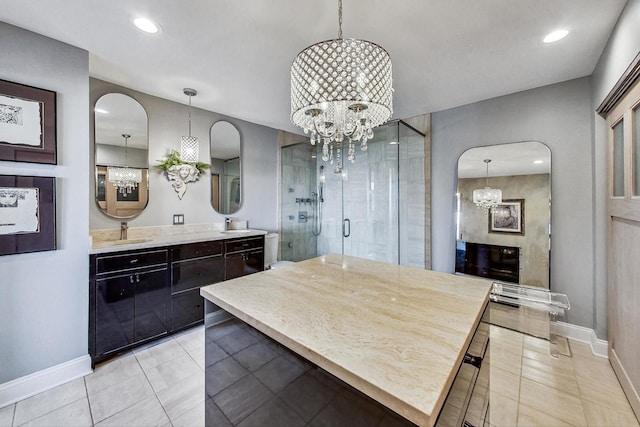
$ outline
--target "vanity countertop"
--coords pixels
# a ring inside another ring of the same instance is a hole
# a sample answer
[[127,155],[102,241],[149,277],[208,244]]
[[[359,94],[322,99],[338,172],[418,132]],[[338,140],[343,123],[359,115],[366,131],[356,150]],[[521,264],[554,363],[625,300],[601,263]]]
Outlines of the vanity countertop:
[[213,231],[215,230],[188,233],[143,237],[145,236],[138,236],[125,240],[93,240],[89,254],[97,254],[117,252],[129,250],[149,249],[158,247],[201,242],[205,241],[222,240],[266,235],[267,231],[250,229],[247,230]]
[[289,265],[281,269],[270,270],[201,288],[201,295],[218,306],[415,423],[427,426],[434,424],[488,301],[491,285],[488,281],[351,257],[331,254]]

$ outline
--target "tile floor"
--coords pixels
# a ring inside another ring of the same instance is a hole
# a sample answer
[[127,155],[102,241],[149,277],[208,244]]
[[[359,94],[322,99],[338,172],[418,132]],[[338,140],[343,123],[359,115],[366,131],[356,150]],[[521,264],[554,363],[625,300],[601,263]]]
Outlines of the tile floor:
[[[27,426],[204,426],[204,327],[198,327],[127,353],[101,365],[91,374],[19,402],[0,409],[0,427]],[[548,342],[502,328],[491,327],[490,356],[490,375],[491,405],[489,422],[491,426],[639,426],[636,419],[607,360],[592,355],[588,344],[570,341],[572,357],[560,355],[556,360],[549,355]]]

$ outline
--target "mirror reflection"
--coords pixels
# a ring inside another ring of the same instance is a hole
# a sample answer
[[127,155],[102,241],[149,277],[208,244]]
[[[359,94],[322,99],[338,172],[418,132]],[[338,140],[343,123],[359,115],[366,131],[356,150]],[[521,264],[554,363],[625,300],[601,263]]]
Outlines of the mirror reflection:
[[221,214],[233,214],[240,208],[241,202],[241,145],[240,134],[236,127],[227,121],[218,121],[212,126],[210,134],[211,178],[211,202],[214,209]]
[[124,94],[110,93],[99,98],[94,107],[95,133],[95,167],[96,203],[103,213],[114,218],[133,218],[144,210],[148,202],[148,128],[147,115],[143,107],[134,99]]
[[[513,143],[473,148],[466,151],[460,156],[458,163],[458,180],[456,234],[456,272],[549,289],[550,225],[551,181],[551,155],[547,145],[534,141]],[[480,197],[484,195],[495,197],[496,189],[501,195],[501,201],[489,209],[483,209]]]

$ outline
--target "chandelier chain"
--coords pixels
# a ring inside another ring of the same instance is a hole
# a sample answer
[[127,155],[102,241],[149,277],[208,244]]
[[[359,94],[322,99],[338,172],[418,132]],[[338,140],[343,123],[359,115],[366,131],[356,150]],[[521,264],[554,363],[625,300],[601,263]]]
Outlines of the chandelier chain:
[[339,17],[338,22],[339,26],[338,39],[342,39],[343,38],[342,27],[342,15],[343,11],[342,0],[338,0],[338,15]]

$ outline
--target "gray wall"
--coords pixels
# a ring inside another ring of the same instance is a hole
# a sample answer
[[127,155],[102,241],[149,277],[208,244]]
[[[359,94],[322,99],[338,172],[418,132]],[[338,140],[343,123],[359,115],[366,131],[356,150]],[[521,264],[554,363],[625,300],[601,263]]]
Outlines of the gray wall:
[[433,270],[453,272],[455,248],[455,225],[454,221],[457,159],[463,151],[472,147],[521,141],[536,140],[548,145],[552,154],[552,222],[551,290],[568,294],[572,307],[567,316],[567,322],[593,328],[594,302],[593,248],[594,240],[592,153],[592,107],[590,78],[583,78],[491,99],[432,114],[432,230]]
[[595,224],[595,232],[594,259],[603,261],[594,264],[594,275],[596,282],[595,296],[596,308],[594,315],[597,336],[605,337],[607,333],[607,320],[606,316],[607,308],[606,288],[607,274],[606,264],[607,254],[607,239],[606,235],[608,222],[607,209],[608,192],[607,187],[607,128],[605,120],[595,113],[595,110],[610,91],[631,62],[640,51],[640,0],[629,0],[626,5],[592,75],[592,108],[594,119],[594,165],[593,173],[596,178],[594,184],[595,206],[594,214]]
[[89,122],[89,95],[88,52],[13,26],[0,22],[0,78],[57,92],[57,143],[58,165],[41,165],[0,161],[1,174],[30,175],[56,177],[56,213],[57,251],[12,255],[0,257],[0,326],[0,384],[59,364],[87,354],[88,300],[88,215],[89,183],[86,177],[89,172]]
[[[90,102],[92,107],[99,97],[106,93],[115,92],[126,94],[137,100],[145,108],[149,121],[149,184],[150,190],[148,207],[137,217],[129,221],[130,227],[171,225],[174,213],[184,214],[186,224],[224,222],[224,216],[214,212],[210,202],[210,171],[203,174],[197,182],[187,184],[187,190],[181,201],[164,174],[152,167],[173,149],[180,151],[180,136],[188,134],[188,106],[139,92],[103,81],[91,78],[90,83]],[[236,126],[240,133],[242,148],[242,207],[231,217],[249,221],[249,227],[268,230],[277,230],[277,171],[278,131],[270,128],[193,107],[192,112],[192,135],[200,138],[200,161],[210,163],[209,146],[210,127],[219,120],[226,120]],[[90,229],[119,228],[119,221],[106,216],[95,205],[95,190],[92,185],[89,203]],[[93,183],[93,171],[90,171],[90,178]],[[93,159],[93,147],[91,147],[91,159]]]

